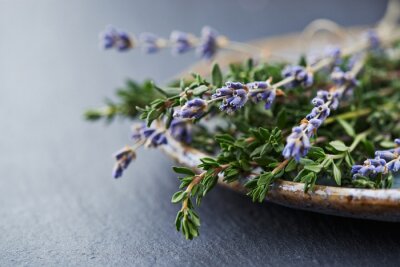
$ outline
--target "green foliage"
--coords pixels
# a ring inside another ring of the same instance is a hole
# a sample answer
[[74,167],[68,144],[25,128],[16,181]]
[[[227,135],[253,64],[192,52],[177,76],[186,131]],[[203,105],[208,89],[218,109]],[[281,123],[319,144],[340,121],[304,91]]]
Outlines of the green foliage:
[[142,84],[129,80],[126,83],[125,87],[117,89],[116,95],[117,100],[115,102],[109,99],[105,101],[106,106],[102,108],[92,109],[87,110],[84,115],[87,120],[94,121],[98,120],[103,118],[110,122],[117,116],[130,118],[134,118],[138,115],[138,111],[137,107],[144,107],[150,102],[156,99],[162,95],[156,90],[152,81],[148,80],[144,81]]

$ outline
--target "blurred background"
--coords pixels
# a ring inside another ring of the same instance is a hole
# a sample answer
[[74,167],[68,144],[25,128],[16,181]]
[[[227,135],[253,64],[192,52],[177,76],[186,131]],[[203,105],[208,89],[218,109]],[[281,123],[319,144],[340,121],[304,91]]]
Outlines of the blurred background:
[[387,2],[374,0],[332,1],[303,0],[295,1],[284,0],[214,1],[161,0],[109,1],[0,0],[0,251],[0,265],[34,266],[39,265],[123,265],[141,266],[160,265],[166,266],[243,265],[353,265],[400,262],[400,241],[392,237],[400,232],[396,224],[339,218],[293,210],[271,204],[254,204],[246,197],[222,188],[215,189],[203,203],[200,212],[202,218],[201,237],[190,243],[174,230],[173,222],[178,207],[170,203],[170,198],[177,188],[177,180],[170,167],[174,162],[156,151],[143,151],[122,180],[111,179],[112,152],[129,142],[130,121],[117,121],[110,127],[102,123],[86,123],[82,115],[85,109],[101,105],[104,97],[113,95],[115,88],[122,86],[127,78],[142,80],[149,77],[161,83],[182,71],[197,60],[192,53],[174,58],[167,51],[154,55],[144,55],[138,51],[123,53],[101,51],[98,46],[98,34],[106,25],[111,24],[134,33],[149,31],[166,37],[173,29],[198,33],[203,25],[210,25],[233,40],[244,41],[300,31],[311,21],[318,18],[328,18],[343,26],[362,25],[373,25],[383,16]]

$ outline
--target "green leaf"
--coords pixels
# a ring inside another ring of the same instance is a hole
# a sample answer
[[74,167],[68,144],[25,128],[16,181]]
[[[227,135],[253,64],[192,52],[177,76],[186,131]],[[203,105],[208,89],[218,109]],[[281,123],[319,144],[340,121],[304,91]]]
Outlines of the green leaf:
[[285,109],[283,107],[278,114],[277,117],[277,126],[281,129],[283,129],[287,122],[287,113]]
[[296,169],[297,163],[293,158],[292,160],[290,160],[288,164],[285,168],[285,172],[290,172]]
[[300,164],[304,165],[308,165],[316,163],[313,161],[313,160],[305,158],[300,158]]
[[147,127],[150,127],[151,123],[156,119],[162,114],[162,111],[155,109],[154,109],[150,111],[147,116]]
[[308,164],[310,165],[306,165],[305,164],[304,169],[309,170],[313,172],[318,173],[320,172],[323,166],[319,164]]
[[172,197],[171,202],[173,203],[177,203],[182,201],[187,195],[188,194],[184,191],[179,191],[175,193]]
[[179,167],[175,166],[173,167],[172,167],[174,171],[175,172],[179,174],[185,174],[190,176],[194,176],[196,175],[194,171],[192,169],[184,167]]
[[342,176],[341,172],[338,167],[337,167],[335,163],[332,164],[333,171],[333,175],[335,180],[338,186],[339,185],[340,187],[341,183],[341,176]]
[[212,69],[212,82],[216,87],[220,87],[222,86],[223,78],[222,73],[218,64],[214,64],[213,68]]
[[338,118],[337,120],[339,123],[344,129],[348,135],[354,137],[356,133],[355,132],[354,128],[346,121],[342,119]]
[[175,221],[175,224],[177,231],[180,231],[182,222],[183,212],[184,211],[179,211],[177,214]]
[[391,141],[384,141],[386,140],[382,141],[378,144],[382,147],[385,148],[391,148],[395,147],[395,143]]
[[309,151],[307,155],[308,156],[312,158],[318,159],[319,158],[325,157],[326,155],[323,149],[319,147],[312,146]]
[[331,141],[329,144],[336,150],[341,152],[348,151],[349,147],[348,147],[341,141],[337,140],[335,141]]
[[197,96],[201,95],[210,89],[209,88],[209,87],[204,85],[200,85],[202,86],[197,87],[194,89],[193,90],[193,95]]

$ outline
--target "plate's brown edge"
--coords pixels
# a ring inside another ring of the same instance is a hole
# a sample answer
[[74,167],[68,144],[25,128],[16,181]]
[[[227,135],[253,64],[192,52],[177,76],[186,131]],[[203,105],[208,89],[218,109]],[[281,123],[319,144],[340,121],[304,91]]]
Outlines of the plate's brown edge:
[[[400,222],[400,189],[368,189],[346,188],[328,186],[316,185],[313,191],[304,192],[304,184],[278,179],[271,187],[265,200],[289,207],[322,213],[341,216],[387,221]],[[210,156],[200,151],[184,145],[170,137],[168,145],[160,147],[162,151],[179,163],[200,172],[197,166],[200,162],[200,158]],[[227,183],[222,181],[222,176],[218,184],[238,192],[246,193],[247,191],[243,184],[239,182]]]

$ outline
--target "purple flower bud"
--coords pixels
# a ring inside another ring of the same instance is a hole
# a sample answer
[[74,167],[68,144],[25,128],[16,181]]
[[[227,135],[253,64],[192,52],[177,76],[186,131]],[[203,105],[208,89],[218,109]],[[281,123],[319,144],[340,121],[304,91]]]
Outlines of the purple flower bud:
[[317,97],[312,99],[312,104],[316,107],[318,107],[324,104],[326,102],[322,99]]
[[389,171],[396,173],[400,170],[400,159],[395,159],[397,160],[394,160],[388,163],[387,167]]
[[171,125],[169,129],[172,136],[174,138],[179,141],[184,142],[187,144],[191,143],[192,139],[192,137],[191,124],[183,120],[182,120],[175,118],[171,123]]
[[375,154],[376,157],[382,158],[388,161],[390,161],[397,157],[396,156],[393,152],[389,151],[376,151]]
[[267,81],[263,82],[265,81],[259,81],[257,82],[248,83],[247,86],[247,87],[251,89],[267,89],[271,87],[270,83]]
[[225,86],[229,88],[236,89],[241,89],[245,88],[245,85],[239,82],[229,82],[229,81],[225,83]]
[[191,36],[190,34],[178,31],[173,31],[170,36],[170,41],[172,45],[172,53],[175,54],[181,54],[187,52],[193,48],[193,45],[191,41]]
[[131,162],[131,161],[135,159],[136,155],[133,149],[129,147],[125,147],[119,151],[114,155],[117,161],[114,167],[113,172],[113,176],[114,178],[118,178],[122,176],[124,170],[128,167]]
[[[261,101],[265,101],[265,106],[264,104],[265,109],[270,109],[271,106],[276,97],[276,93],[275,89],[271,86],[269,81],[263,82],[262,81],[258,82],[249,83],[246,85],[250,90],[250,98],[251,98],[253,102],[257,103]],[[263,92],[259,90],[264,89]],[[257,92],[252,92],[252,91],[256,91]]]
[[296,161],[299,161],[301,157],[305,156],[308,152],[311,146],[309,139],[309,137],[305,134],[304,133],[302,127],[293,127],[291,134],[287,137],[286,143],[287,142],[282,154],[286,159],[293,157]]
[[151,144],[150,145],[154,147],[159,147],[157,146],[163,145],[168,143],[165,134],[160,132],[161,133],[156,133],[156,134],[150,137]]
[[218,49],[218,45],[217,41],[218,35],[217,31],[207,26],[204,26],[201,32],[201,40],[199,45],[197,48],[197,52],[200,56],[200,57],[205,59],[209,59],[213,58],[216,53]]
[[309,138],[313,136],[315,131],[319,128],[322,123],[322,120],[314,118],[308,122],[308,123],[305,131]]
[[132,127],[133,129],[133,131],[132,138],[136,140],[142,140],[146,139],[150,136],[155,132],[155,129],[147,127],[146,124],[142,123],[141,124],[137,124]]
[[141,46],[143,52],[150,54],[155,53],[159,51],[161,47],[159,43],[160,43],[161,38],[160,38],[156,35],[152,33],[148,33],[146,32],[147,33],[142,33],[139,35],[139,39]]
[[[353,165],[352,171],[353,177],[360,176],[358,175],[375,177],[379,173],[386,174],[387,172],[391,172],[395,173],[400,171],[400,157],[399,153],[400,151],[398,147],[393,149],[386,150],[380,151],[375,151],[375,159],[367,159],[362,166],[362,168],[358,169],[358,165]],[[396,138],[395,141],[396,143]]]
[[105,49],[110,49],[114,48],[119,51],[126,51],[132,48],[133,44],[129,36],[126,32],[119,30],[109,25],[106,29],[100,36],[102,43],[102,47]]
[[355,174],[359,172],[359,170],[364,166],[362,165],[353,165],[351,169],[351,174]]
[[351,89],[357,85],[358,85],[358,82],[353,75],[349,72],[343,72],[339,67],[335,67],[335,68],[331,74],[331,78],[334,83],[338,86],[341,86],[346,85],[346,89],[344,90],[348,90]]
[[180,110],[175,112],[174,116],[176,117],[187,118],[200,118],[204,113],[207,107],[207,103],[204,99],[197,98],[187,102],[184,106],[182,106]]
[[286,88],[291,88],[296,87],[300,85],[306,87],[310,87],[313,83],[313,76],[312,72],[307,71],[304,67],[300,66],[287,66],[282,70],[282,75],[284,78],[293,77],[294,79],[292,82],[286,85]]
[[233,95],[233,91],[235,91],[231,88],[224,87],[217,89],[215,94],[212,95],[212,97],[213,99],[226,96],[231,96]]
[[227,112],[228,114],[232,114],[233,113],[244,106],[248,99],[247,94],[247,92],[243,89],[239,89],[233,91],[232,97],[225,98],[221,104],[220,107],[221,110]]

